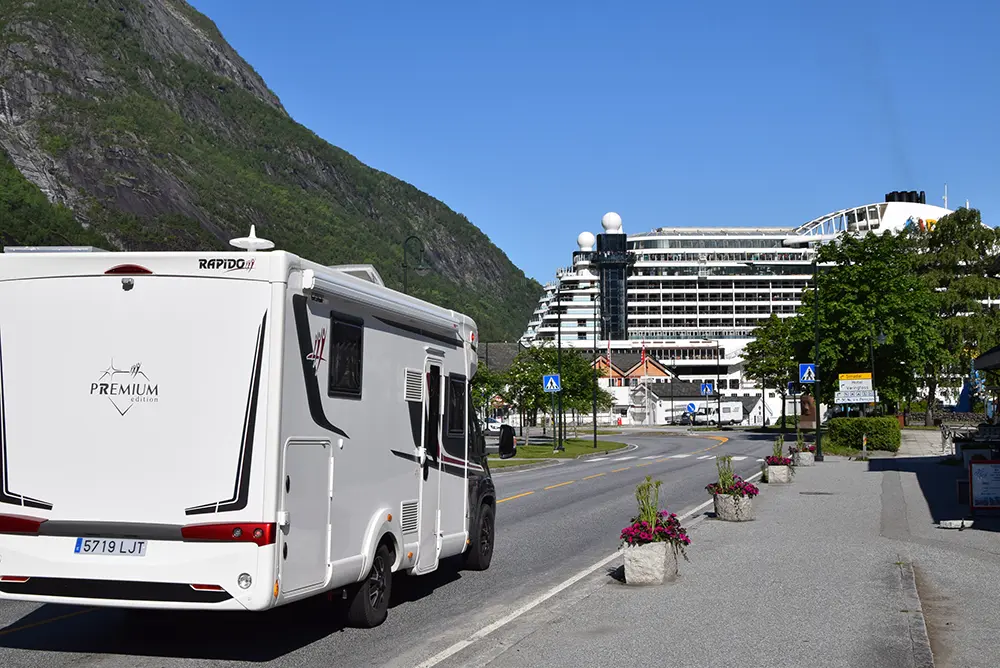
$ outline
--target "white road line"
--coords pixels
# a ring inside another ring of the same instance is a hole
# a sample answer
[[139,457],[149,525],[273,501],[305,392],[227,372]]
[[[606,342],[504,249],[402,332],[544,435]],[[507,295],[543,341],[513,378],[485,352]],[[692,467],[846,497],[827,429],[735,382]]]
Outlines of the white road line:
[[734,461],[741,461],[747,459],[747,457],[745,456],[733,456],[732,459]]
[[756,460],[757,462],[761,462],[766,461],[762,458],[757,458]]
[[614,461],[621,461],[630,460],[636,458],[633,456],[624,456],[626,457],[621,457],[611,460]]
[[649,456],[645,456],[641,458],[644,460],[648,460],[657,459],[661,457],[661,455],[653,455]]
[[595,462],[604,461],[608,459],[608,457],[598,457],[594,458],[589,458],[585,461],[591,462]]
[[713,455],[711,456],[707,455],[703,455],[696,458],[699,460],[711,459],[715,459],[717,457]]
[[[484,627],[467,638],[456,643],[419,664],[416,668],[432,668],[500,628],[508,624],[562,591],[620,556],[617,551],[593,565],[581,571],[562,583],[552,588],[540,596],[502,618]],[[685,521],[707,507],[713,504],[715,500],[709,500],[679,517],[680,521]],[[758,472],[745,480],[752,482],[763,474]]]
[[675,454],[677,455],[672,455],[671,458],[686,458],[692,456],[689,454]]

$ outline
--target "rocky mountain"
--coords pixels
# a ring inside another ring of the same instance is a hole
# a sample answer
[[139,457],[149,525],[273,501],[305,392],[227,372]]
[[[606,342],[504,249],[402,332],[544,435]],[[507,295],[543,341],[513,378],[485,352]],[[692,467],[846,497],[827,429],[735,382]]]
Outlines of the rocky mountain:
[[424,240],[430,271],[409,274],[410,293],[469,314],[479,322],[482,340],[517,339],[541,293],[541,285],[525,276],[471,221],[415,187],[367,166],[293,121],[261,77],[228,45],[212,21],[181,0],[0,0],[0,242],[7,245],[90,244],[109,249],[226,249],[230,238],[246,235],[251,223],[278,247],[326,264],[371,263],[397,290],[402,284],[403,242],[413,233]]

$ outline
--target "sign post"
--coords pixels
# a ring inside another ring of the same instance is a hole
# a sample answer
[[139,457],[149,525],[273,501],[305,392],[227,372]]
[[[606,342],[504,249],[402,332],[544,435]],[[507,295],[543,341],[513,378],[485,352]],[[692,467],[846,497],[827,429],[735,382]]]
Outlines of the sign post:
[[551,394],[552,402],[553,430],[554,452],[561,448],[561,443],[557,443],[556,418],[556,396],[561,390],[561,380],[559,374],[548,374],[543,376],[542,381],[544,391]]

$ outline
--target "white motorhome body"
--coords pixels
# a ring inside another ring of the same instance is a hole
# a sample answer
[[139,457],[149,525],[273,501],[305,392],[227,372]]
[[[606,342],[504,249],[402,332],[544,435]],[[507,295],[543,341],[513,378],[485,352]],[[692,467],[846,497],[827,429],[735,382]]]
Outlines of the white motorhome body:
[[0,255],[0,599],[106,606],[260,611],[334,589],[349,592],[352,619],[369,627],[383,620],[391,572],[430,573],[445,557],[463,554],[473,568],[487,568],[491,557],[495,495],[467,385],[477,370],[477,328],[470,318],[386,288],[374,270],[364,267],[326,268],[284,251],[213,253],[6,252]]

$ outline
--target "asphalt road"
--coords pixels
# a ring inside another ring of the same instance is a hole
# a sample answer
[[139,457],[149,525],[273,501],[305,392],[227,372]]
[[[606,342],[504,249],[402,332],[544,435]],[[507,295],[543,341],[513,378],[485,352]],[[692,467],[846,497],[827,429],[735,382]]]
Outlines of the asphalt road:
[[423,577],[396,577],[388,620],[372,631],[344,627],[338,606],[323,600],[308,601],[261,614],[154,612],[13,603],[0,603],[0,667],[165,668],[179,666],[400,666],[414,666],[617,550],[620,530],[636,512],[635,487],[647,474],[663,481],[660,506],[679,514],[710,499],[703,487],[715,479],[715,455],[734,454],[734,468],[746,477],[760,469],[758,459],[770,453],[772,437],[729,432],[727,441],[714,440],[707,435],[633,435],[605,437],[638,445],[633,451],[587,460],[569,460],[536,469],[494,472],[498,495],[495,547],[491,568],[484,572],[466,572],[445,561],[437,572]]

